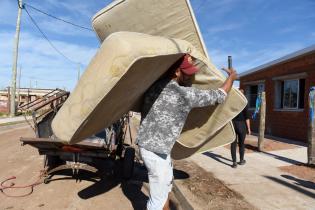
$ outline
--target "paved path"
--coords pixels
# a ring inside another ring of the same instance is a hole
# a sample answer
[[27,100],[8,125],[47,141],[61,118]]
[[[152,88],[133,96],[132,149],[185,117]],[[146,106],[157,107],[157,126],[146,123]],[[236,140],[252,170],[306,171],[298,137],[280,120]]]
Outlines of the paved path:
[[[24,122],[26,121],[24,116],[19,116],[15,117],[12,117],[0,118],[0,125],[3,124],[9,123],[20,122]],[[28,116],[27,119],[30,120],[33,118],[30,116]]]
[[211,172],[218,178],[223,181],[232,189],[242,194],[248,202],[260,209],[266,209],[270,210],[277,209],[308,209],[310,210],[315,208],[315,182],[309,187],[305,187],[301,184],[304,180],[298,178],[293,175],[280,171],[277,167],[291,165],[295,163],[307,163],[307,147],[299,146],[293,149],[281,150],[271,152],[261,153],[255,152],[246,154],[245,158],[247,162],[245,166],[239,166],[235,169],[231,168],[230,151],[224,147],[218,148],[210,152],[193,156],[188,160],[195,162],[206,170]]

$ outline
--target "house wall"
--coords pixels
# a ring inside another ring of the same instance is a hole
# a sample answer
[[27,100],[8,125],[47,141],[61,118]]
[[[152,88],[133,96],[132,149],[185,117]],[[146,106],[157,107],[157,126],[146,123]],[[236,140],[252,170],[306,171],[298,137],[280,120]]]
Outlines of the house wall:
[[7,100],[0,100],[0,112],[3,113],[9,113],[9,104]]
[[[246,90],[246,83],[261,80],[265,80],[266,104],[266,129],[265,133],[270,135],[307,142],[307,134],[309,114],[309,109],[308,96],[310,87],[315,85],[315,51],[314,53],[300,57],[290,61],[270,67],[264,70],[247,75],[240,78],[240,87]],[[304,109],[295,110],[275,109],[275,82],[272,78],[276,77],[295,74],[303,73],[306,72],[305,82]],[[259,117],[255,120],[251,120],[252,124],[252,129],[254,132],[258,132],[258,127]]]

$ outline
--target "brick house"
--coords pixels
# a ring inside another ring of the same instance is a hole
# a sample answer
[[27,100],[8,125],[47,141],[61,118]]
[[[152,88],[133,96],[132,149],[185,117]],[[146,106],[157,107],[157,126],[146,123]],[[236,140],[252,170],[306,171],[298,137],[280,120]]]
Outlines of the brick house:
[[[240,82],[240,86],[244,91],[249,103],[249,109],[252,113],[255,108],[256,97],[264,90],[266,93],[266,116],[265,133],[268,135],[307,142],[307,136],[309,117],[309,103],[308,98],[310,87],[315,86],[315,44],[309,47],[290,54],[252,69],[242,73],[239,76]],[[258,132],[258,128],[259,118],[251,120],[253,132]]]

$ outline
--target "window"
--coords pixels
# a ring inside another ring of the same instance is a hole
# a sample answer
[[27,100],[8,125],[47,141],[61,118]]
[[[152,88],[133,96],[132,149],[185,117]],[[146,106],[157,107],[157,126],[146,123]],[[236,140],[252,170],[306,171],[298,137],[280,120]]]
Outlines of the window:
[[285,80],[287,81],[283,81],[283,108],[298,108],[298,97],[299,81],[297,80]]
[[275,94],[275,108],[282,109],[303,109],[304,107],[304,101],[305,83],[305,79],[291,79],[289,80],[280,80],[276,81],[275,88],[276,93]]
[[250,108],[255,108],[256,106],[256,100],[259,95],[264,91],[265,87],[264,88],[264,83],[258,83],[260,84],[252,85],[247,86],[246,90],[245,94],[246,92],[246,96],[248,100],[249,109]]

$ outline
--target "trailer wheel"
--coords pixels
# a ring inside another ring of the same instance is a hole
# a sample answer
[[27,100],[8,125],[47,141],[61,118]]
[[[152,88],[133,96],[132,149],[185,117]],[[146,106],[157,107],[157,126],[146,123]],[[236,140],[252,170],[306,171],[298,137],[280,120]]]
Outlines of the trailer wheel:
[[125,150],[123,161],[122,170],[122,175],[124,179],[130,179],[132,177],[134,168],[134,167],[135,149],[131,147],[127,147]]
[[49,170],[50,170],[58,166],[65,164],[65,161],[60,158],[59,156],[51,155],[45,155],[45,165],[48,169]]

